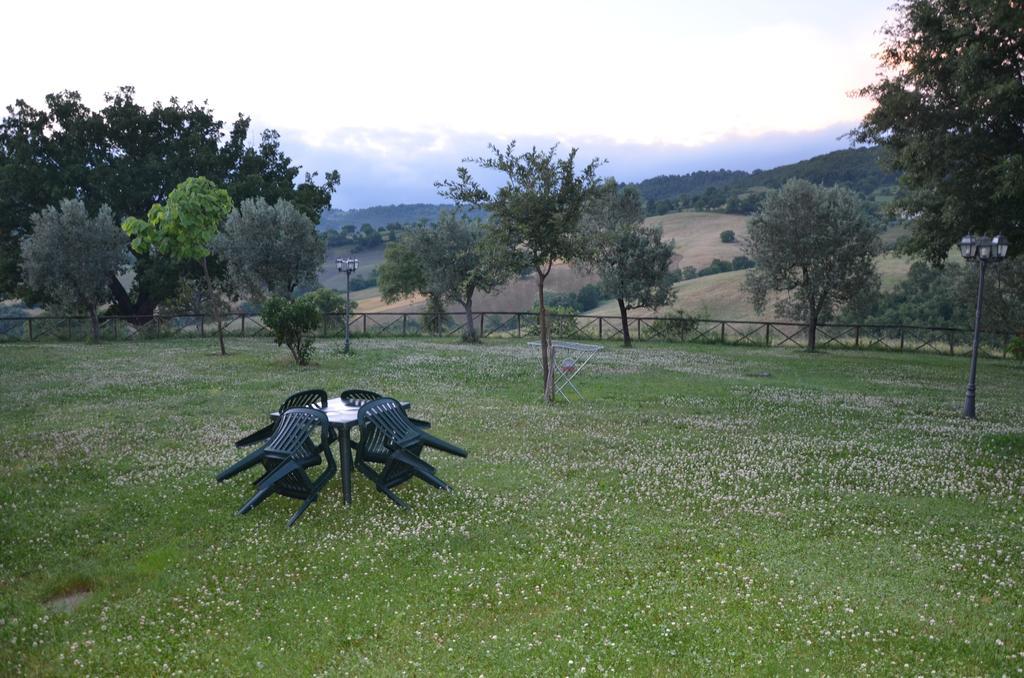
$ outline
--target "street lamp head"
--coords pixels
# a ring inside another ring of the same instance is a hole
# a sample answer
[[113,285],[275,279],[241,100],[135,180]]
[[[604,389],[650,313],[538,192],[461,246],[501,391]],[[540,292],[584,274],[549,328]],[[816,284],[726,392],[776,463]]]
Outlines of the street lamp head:
[[977,248],[977,257],[983,261],[988,261],[992,258],[993,246],[992,239],[986,236],[983,236],[978,239]]
[[338,272],[353,273],[358,267],[358,259],[352,258],[336,258],[336,264]]
[[978,239],[972,234],[965,234],[959,242],[959,248],[962,256],[968,260],[973,260],[977,255]]
[[1005,259],[1008,253],[1009,242],[1007,237],[1001,234],[994,237],[991,242],[994,259],[999,260]]

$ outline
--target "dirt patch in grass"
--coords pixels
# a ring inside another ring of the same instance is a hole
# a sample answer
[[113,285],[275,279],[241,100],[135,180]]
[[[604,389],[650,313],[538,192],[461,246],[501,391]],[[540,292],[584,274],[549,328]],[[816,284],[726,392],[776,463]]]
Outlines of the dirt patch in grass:
[[62,588],[61,590],[44,601],[44,605],[53,612],[71,613],[90,597],[92,593],[92,587],[88,582],[82,581],[76,581]]

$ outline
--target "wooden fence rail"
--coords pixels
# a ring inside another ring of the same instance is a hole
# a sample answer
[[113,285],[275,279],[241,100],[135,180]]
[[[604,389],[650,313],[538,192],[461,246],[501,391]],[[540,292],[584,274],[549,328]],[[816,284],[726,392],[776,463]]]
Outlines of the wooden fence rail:
[[[629,318],[631,338],[635,341],[680,341],[725,343],[756,346],[806,347],[806,324],[791,322],[703,319],[649,316]],[[971,328],[922,327],[918,326],[819,324],[817,342],[819,348],[847,348],[929,352],[953,355],[970,353],[973,337]],[[464,332],[466,320],[463,314],[442,315],[419,312],[356,312],[350,316],[349,327],[351,336],[459,336]],[[213,336],[217,328],[211,315],[175,315],[144,318],[109,316],[101,318],[100,331],[103,340],[135,340],[156,338]],[[82,341],[90,339],[91,329],[87,316],[0,316],[0,341]],[[621,320],[617,316],[583,315],[570,316],[550,315],[553,337],[582,340],[614,340],[622,338]],[[473,314],[473,327],[481,337],[528,337],[537,335],[537,314],[529,312],[482,312]],[[225,314],[224,330],[227,335],[248,337],[272,335],[258,314]],[[982,350],[984,355],[1006,357],[1012,331],[983,331]],[[344,316],[338,313],[324,316],[319,333],[324,338],[344,336]]]

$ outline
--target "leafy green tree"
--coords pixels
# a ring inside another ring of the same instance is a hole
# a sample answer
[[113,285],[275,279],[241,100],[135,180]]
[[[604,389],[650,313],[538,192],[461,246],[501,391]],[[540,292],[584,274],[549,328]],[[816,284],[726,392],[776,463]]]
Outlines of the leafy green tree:
[[852,134],[858,142],[881,144],[892,167],[902,173],[895,208],[909,218],[913,231],[906,249],[936,262],[944,260],[950,249],[964,233],[976,230],[1005,233],[1016,248],[1024,241],[1024,79],[1024,9],[1019,2],[1002,0],[902,0],[896,4],[897,18],[883,29],[885,40],[880,57],[881,76],[859,92],[877,103]]
[[84,309],[90,317],[93,340],[99,341],[98,307],[110,298],[108,279],[120,272],[130,263],[126,236],[115,224],[109,207],[102,205],[95,217],[90,217],[83,202],[79,200],[62,200],[57,207],[51,207],[31,216],[32,234],[25,239],[22,249],[22,266],[27,286],[62,309],[74,312]]
[[[304,294],[299,298],[310,301],[315,305],[321,316],[345,313],[346,301],[346,296],[335,290],[323,287],[321,287]],[[358,301],[351,301],[350,306],[350,312],[354,312],[358,306]]]
[[[131,86],[106,96],[106,105],[96,112],[83,105],[77,92],[67,91],[46,96],[46,107],[36,109],[21,99],[7,109],[7,116],[0,121],[0,297],[22,294],[18,265],[21,240],[31,231],[30,215],[65,198],[81,198],[91,213],[108,204],[116,221],[146,212],[152,203],[165,201],[173,188],[190,176],[204,176],[225,187],[235,202],[259,196],[273,202],[285,197],[316,224],[340,179],[338,172],[328,172],[321,183],[309,172],[301,182],[298,167],[280,151],[278,133],[265,130],[257,147],[248,146],[250,119],[241,115],[227,128],[205,104],[183,103],[172,97],[167,105],[158,101],[148,108],[136,102]],[[136,258],[134,284],[129,292],[114,275],[109,282],[118,313],[147,320],[162,301],[177,294],[181,278],[201,274],[192,263],[141,254]]]
[[736,241],[735,232],[731,230],[725,230],[720,233],[721,242],[726,243],[733,243]]
[[266,293],[291,297],[298,286],[315,284],[324,259],[325,245],[311,220],[288,201],[282,198],[271,206],[262,198],[245,200],[229,214],[220,233],[213,244],[213,249],[226,263],[229,276],[236,288],[260,300]]
[[504,175],[505,184],[492,194],[477,182],[466,167],[458,167],[456,179],[436,183],[440,194],[459,204],[469,204],[487,211],[500,247],[509,253],[515,253],[522,265],[531,267],[537,276],[542,366],[545,377],[544,395],[548,402],[554,402],[554,366],[544,298],[544,285],[555,261],[576,261],[587,249],[581,221],[584,206],[601,184],[596,172],[602,161],[594,159],[577,173],[575,162],[577,149],[573,148],[565,158],[556,157],[557,146],[546,151],[534,149],[518,155],[513,141],[504,151],[490,144],[491,156],[478,158],[473,162],[483,169],[496,171]]
[[758,264],[748,272],[744,285],[757,312],[764,311],[769,291],[782,292],[786,295],[775,304],[776,312],[785,317],[803,319],[807,323],[808,351],[815,351],[817,326],[820,320],[826,319],[838,308],[864,294],[877,290],[879,283],[873,259],[880,248],[878,229],[866,212],[859,197],[851,191],[840,187],[826,188],[801,180],[790,180],[782,188],[767,194],[761,208],[750,221],[747,252]]
[[131,245],[133,251],[141,253],[155,252],[179,261],[200,261],[207,286],[208,294],[216,320],[221,354],[226,354],[219,300],[215,292],[207,260],[211,253],[210,248],[221,224],[232,210],[232,202],[228,192],[204,177],[194,177],[185,180],[172,191],[164,205],[155,204],[149,209],[146,221],[131,216],[123,222],[122,229],[132,238]]
[[320,322],[322,316],[313,300],[306,298],[295,300],[274,296],[265,303],[260,315],[274,334],[276,345],[286,345],[297,364],[306,366],[312,356],[314,343],[313,334]]
[[620,191],[614,180],[609,180],[589,203],[584,217],[591,249],[586,258],[599,275],[604,296],[616,299],[620,313],[624,347],[632,346],[628,323],[628,311],[640,308],[656,309],[672,302],[676,296],[673,287],[675,279],[670,270],[674,247],[673,243],[661,242],[661,227],[643,225],[644,211],[643,199],[633,186]]
[[443,212],[435,229],[419,227],[406,231],[397,243],[388,246],[378,273],[378,280],[383,301],[390,303],[415,294],[429,295],[445,303],[457,303],[464,308],[465,318],[462,339],[467,342],[479,341],[473,320],[473,299],[476,292],[488,293],[498,289],[514,277],[516,269],[512,261],[488,236],[488,231],[479,221],[457,216],[450,212]]

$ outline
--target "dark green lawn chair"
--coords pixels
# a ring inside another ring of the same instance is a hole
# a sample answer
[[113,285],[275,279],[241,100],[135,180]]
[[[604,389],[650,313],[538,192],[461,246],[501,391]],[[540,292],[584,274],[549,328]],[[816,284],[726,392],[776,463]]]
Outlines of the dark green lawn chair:
[[401,508],[408,508],[407,504],[394,493],[393,488],[414,477],[418,477],[438,489],[450,490],[449,485],[436,476],[436,469],[420,458],[424,447],[431,447],[462,457],[467,457],[467,451],[429,434],[410,421],[400,403],[390,398],[384,398],[367,403],[360,408],[358,415],[360,438],[356,446],[355,466],[375,484],[376,488]]
[[[269,440],[254,453],[258,458],[256,462],[263,466],[265,472],[255,483],[258,491],[239,509],[238,514],[245,514],[264,500],[271,492],[302,500],[302,504],[288,521],[289,528],[317,498],[320,490],[337,471],[336,464],[329,446],[336,438],[326,414],[322,411],[306,407],[288,409],[282,413]],[[307,469],[321,464],[325,459],[328,466],[314,482],[307,473]],[[219,482],[238,473],[243,469],[238,469],[218,477]]]
[[[294,408],[305,407],[313,408],[326,406],[327,394],[324,390],[314,389],[291,394],[277,411],[282,413]],[[217,481],[221,482],[239,473],[260,463],[264,454],[263,448],[259,448],[222,471],[217,476]],[[249,446],[266,440],[270,438],[279,424],[280,417],[267,426],[241,439],[235,443],[236,447]],[[316,456],[316,445],[309,439],[304,443],[310,457]],[[336,434],[332,430],[332,440],[337,440]]]
[[[284,402],[277,412],[284,412],[295,407],[316,407],[323,409],[327,404],[328,396],[325,390],[319,389],[313,389],[291,394]],[[277,425],[276,421],[244,437],[235,443],[235,447],[244,447],[260,442],[269,438]]]
[[[361,406],[372,401],[385,398],[386,397],[373,391],[366,389],[357,388],[355,389],[347,389],[340,394],[341,399],[346,405],[353,406]],[[409,420],[414,424],[422,428],[431,428],[430,422],[420,419],[410,418]]]

